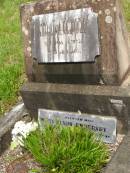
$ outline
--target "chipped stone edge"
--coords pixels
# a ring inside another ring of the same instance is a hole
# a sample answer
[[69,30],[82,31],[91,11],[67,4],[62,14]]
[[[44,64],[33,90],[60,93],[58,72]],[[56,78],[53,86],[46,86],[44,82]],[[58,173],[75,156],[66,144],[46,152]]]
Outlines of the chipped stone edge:
[[10,144],[11,134],[11,130],[16,122],[20,120],[25,116],[28,114],[28,113],[25,107],[23,102],[21,102],[14,106],[10,112],[4,114],[2,118],[0,120],[0,156],[3,153],[7,146],[8,147]]

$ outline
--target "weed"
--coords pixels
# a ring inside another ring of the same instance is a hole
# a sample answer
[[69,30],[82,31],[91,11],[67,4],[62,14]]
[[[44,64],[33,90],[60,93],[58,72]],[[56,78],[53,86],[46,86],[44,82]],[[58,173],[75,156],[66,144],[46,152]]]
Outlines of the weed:
[[99,172],[102,166],[107,162],[108,156],[108,151],[105,145],[101,141],[97,141],[95,136],[93,132],[85,128],[81,127],[77,127],[63,126],[58,123],[54,125],[50,125],[50,124],[46,122],[43,129],[41,131],[39,128],[35,131],[30,133],[28,137],[24,139],[24,143],[25,147],[26,148],[30,151],[36,160],[37,161],[41,164],[48,173],[52,172],[59,173],[94,173]]

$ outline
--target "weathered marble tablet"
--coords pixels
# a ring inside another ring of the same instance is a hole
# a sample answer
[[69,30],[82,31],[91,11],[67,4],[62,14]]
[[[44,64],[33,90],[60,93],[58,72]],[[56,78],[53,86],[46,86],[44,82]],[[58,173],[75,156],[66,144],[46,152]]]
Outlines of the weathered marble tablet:
[[50,120],[48,121],[53,124],[54,123],[58,120],[62,124],[68,126],[66,125],[73,126],[83,126],[88,128],[94,131],[98,134],[102,135],[102,140],[107,143],[114,143],[116,140],[116,132],[117,120],[115,117],[101,116],[94,115],[85,113],[85,114],[78,113],[74,112],[68,112],[58,111],[46,109],[38,109],[38,116],[40,125],[42,126],[42,121],[46,120]]
[[97,14],[93,12],[91,8],[84,8],[82,9],[72,10],[52,13],[39,15],[36,15],[32,17],[31,29],[32,49],[32,57],[38,60],[39,63],[44,63],[77,62],[94,62],[97,55],[100,55],[99,37],[98,28],[98,19]]

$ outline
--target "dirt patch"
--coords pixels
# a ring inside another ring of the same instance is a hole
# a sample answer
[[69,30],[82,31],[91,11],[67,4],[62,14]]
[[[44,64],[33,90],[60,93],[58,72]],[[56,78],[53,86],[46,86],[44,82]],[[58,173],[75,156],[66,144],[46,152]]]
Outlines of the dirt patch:
[[9,149],[5,151],[5,152],[0,158],[0,173],[28,173],[29,170],[36,169],[40,170],[41,168],[41,167],[33,158],[30,154],[24,151],[21,147],[17,147],[17,148],[13,150]]

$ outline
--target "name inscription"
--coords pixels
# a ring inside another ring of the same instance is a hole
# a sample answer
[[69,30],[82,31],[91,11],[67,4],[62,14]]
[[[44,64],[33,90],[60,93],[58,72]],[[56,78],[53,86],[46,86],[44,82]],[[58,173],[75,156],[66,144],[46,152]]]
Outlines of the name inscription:
[[32,56],[37,59],[38,59],[38,62],[45,63],[69,62],[92,62],[95,60],[95,56],[99,55],[100,53],[99,49],[98,30],[97,14],[93,12],[91,8],[86,8],[82,9],[66,11],[48,14],[38,15],[32,17],[31,33],[32,43]]
[[112,117],[106,117],[93,115],[87,114],[83,114],[68,112],[56,111],[44,109],[39,109],[38,112],[38,116],[40,124],[42,125],[42,120],[43,122],[46,118],[51,124],[54,124],[55,123],[57,119],[62,123],[60,124],[71,126],[81,126],[86,127],[94,131],[98,134],[102,134],[102,140],[105,142],[110,143],[114,143],[116,139],[116,125],[117,121],[116,118]]

